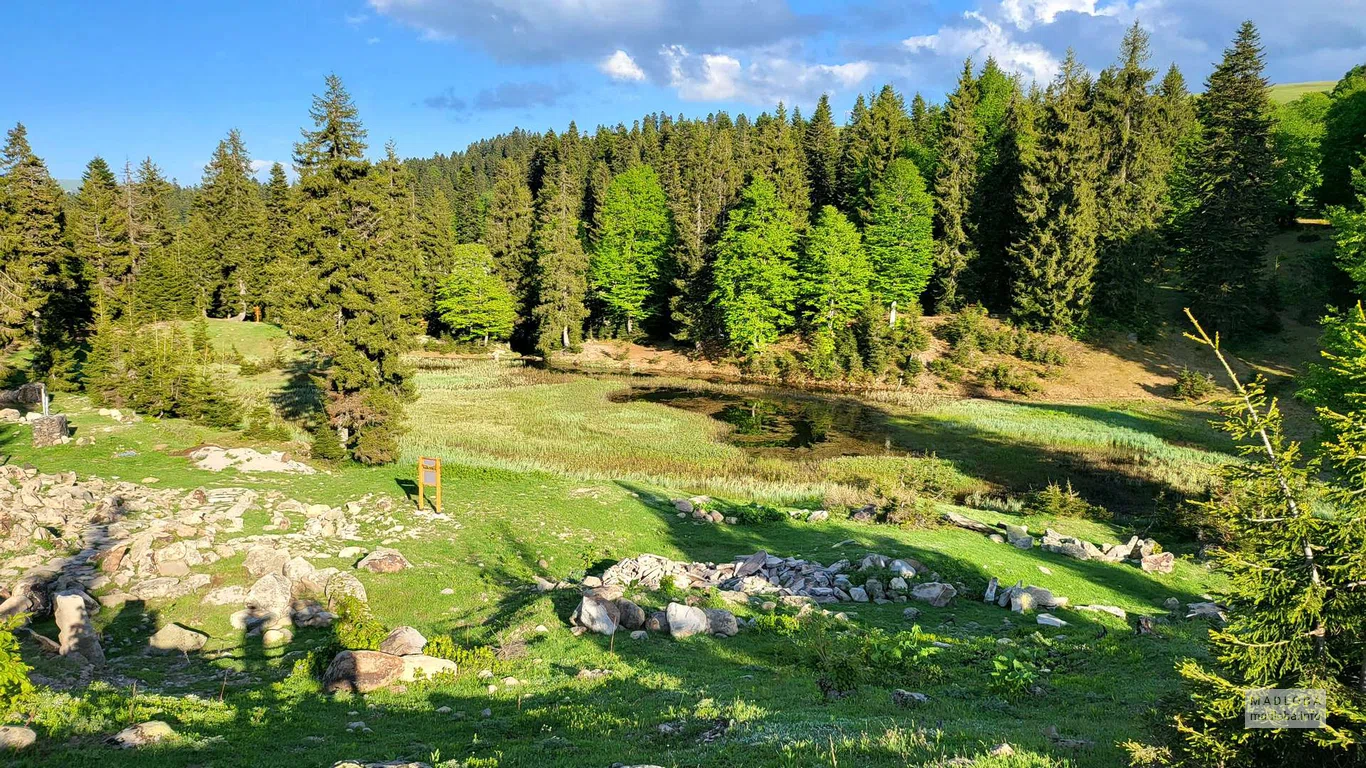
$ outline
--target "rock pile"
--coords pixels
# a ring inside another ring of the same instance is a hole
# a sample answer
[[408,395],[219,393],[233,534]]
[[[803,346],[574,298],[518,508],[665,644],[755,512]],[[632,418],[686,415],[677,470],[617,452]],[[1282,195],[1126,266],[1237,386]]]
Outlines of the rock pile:
[[740,623],[733,613],[724,609],[702,608],[670,601],[665,609],[648,614],[635,602],[624,597],[612,597],[618,590],[611,586],[597,588],[583,596],[570,621],[576,632],[591,632],[611,636],[620,628],[630,632],[634,639],[641,639],[650,631],[666,633],[676,639],[702,634],[724,637],[732,637],[739,633]]
[[337,654],[328,666],[323,678],[324,689],[331,693],[343,692],[366,693],[384,688],[397,682],[412,682],[424,677],[431,677],[444,673],[454,674],[459,670],[453,661],[422,654],[427,641],[415,628],[404,626],[395,629],[380,643],[380,650],[345,650]]
[[306,474],[313,474],[316,470],[302,462],[290,460],[286,454],[278,451],[262,454],[250,448],[223,448],[216,446],[204,446],[190,453],[189,458],[195,461],[199,468],[214,471],[232,468],[238,471],[251,473],[262,472],[276,472]]
[[[1160,546],[1154,539],[1132,536],[1128,542],[1121,544],[1097,544],[1074,537],[1062,535],[1051,529],[1046,529],[1037,545],[1043,550],[1082,560],[1116,563],[1127,561],[1139,566],[1146,572],[1172,573],[1175,557],[1172,552],[1159,552]],[[1036,545],[1035,539],[1023,525],[1006,524],[995,527],[947,510],[941,517],[952,525],[991,536],[994,540],[1008,543],[1020,549],[1030,549]]]
[[[922,564],[913,559],[894,559],[878,554],[867,554],[856,566],[846,559],[827,566],[815,561],[776,557],[760,551],[728,563],[679,562],[651,554],[622,560],[606,570],[599,581],[602,585],[633,586],[654,591],[667,582],[681,589],[716,587],[729,599],[742,602],[752,596],[763,595],[788,603],[872,602],[876,603],[903,602],[915,599],[941,608],[966,589],[960,584],[943,583]],[[889,571],[890,576],[885,584],[875,575],[868,571]],[[916,581],[925,574],[925,581]]]
[[[733,525],[738,524],[738,519],[732,516],[728,517],[718,511],[706,509],[713,502],[709,496],[695,496],[687,499],[675,499],[671,500],[679,518],[684,519],[690,516],[696,521],[715,524],[723,523]],[[788,510],[786,514],[793,520],[812,522],[817,522],[828,520],[830,514],[825,510]]]

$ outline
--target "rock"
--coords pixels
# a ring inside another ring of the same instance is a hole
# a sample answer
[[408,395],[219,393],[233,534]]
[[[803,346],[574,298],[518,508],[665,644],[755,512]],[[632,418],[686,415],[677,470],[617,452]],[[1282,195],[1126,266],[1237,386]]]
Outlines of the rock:
[[634,602],[625,598],[620,598],[614,602],[619,613],[618,625],[627,630],[639,630],[646,622],[645,612]]
[[731,637],[739,634],[739,626],[736,618],[729,610],[708,608],[704,610],[708,624],[708,630],[711,634],[724,637]]
[[1010,611],[1017,613],[1028,613],[1035,609],[1035,599],[1033,593],[1018,587],[1010,591],[1009,599]]
[[1078,605],[1076,610],[1106,613],[1127,621],[1127,612],[1120,608],[1115,606],[1105,605]]
[[1161,573],[1165,574],[1173,571],[1175,558],[1174,553],[1168,551],[1160,553],[1144,555],[1140,562],[1141,567],[1143,571],[1151,573]]
[[610,636],[615,633],[620,617],[619,609],[613,602],[589,595],[584,595],[571,618],[571,625],[597,633]]
[[671,634],[675,639],[679,639],[707,632],[708,626],[707,614],[700,608],[685,605],[672,601],[666,608],[667,625]]
[[1034,604],[1045,609],[1067,606],[1069,602],[1068,598],[1061,596],[1055,596],[1050,590],[1043,588],[1031,585],[1023,589],[1033,597]]
[[325,595],[329,603],[333,603],[343,597],[347,596],[352,597],[363,603],[367,602],[367,594],[364,586],[357,577],[348,572],[338,572],[330,577],[326,582]]
[[642,640],[648,638],[648,633],[644,630],[637,630],[630,633],[630,638],[633,640]]
[[953,525],[969,530],[987,535],[995,533],[995,529],[988,525],[951,511],[944,511],[942,514],[943,519]]
[[1007,757],[1015,755],[1015,751],[1009,743],[1001,743],[992,748],[988,754],[994,757]]
[[919,608],[909,607],[903,611],[903,618],[906,620],[913,621],[919,618],[922,612]]
[[851,600],[854,602],[866,603],[870,601],[869,595],[864,587],[851,587],[848,591]]
[[762,570],[766,563],[768,556],[765,551],[761,550],[748,557],[736,567],[735,574],[738,578],[752,575]]
[[43,448],[63,444],[69,440],[69,431],[66,414],[54,414],[47,416],[40,416],[31,420],[32,428],[32,444],[34,448]]
[[1198,618],[1213,618],[1224,621],[1226,617],[1223,611],[1216,603],[1210,602],[1195,602],[1187,604],[1187,619]]
[[288,560],[283,567],[283,575],[291,582],[296,582],[306,580],[312,576],[316,569],[309,561],[302,557],[297,556]]
[[1006,540],[1013,546],[1020,549],[1031,549],[1034,545],[1034,539],[1028,532],[1027,527],[1011,524],[1006,524]]
[[54,619],[59,631],[59,653],[64,656],[77,652],[92,664],[104,664],[104,654],[97,635],[90,621],[85,593],[65,592],[54,596]]
[[1162,607],[1169,612],[1174,613],[1180,610],[1181,603],[1179,599],[1175,597],[1169,597],[1164,602]]
[[661,632],[670,630],[667,618],[667,613],[664,611],[655,611],[649,615],[646,621],[645,630],[653,632]]
[[956,588],[949,584],[938,582],[929,582],[922,584],[916,584],[911,591],[911,595],[914,599],[929,603],[934,607],[941,608],[947,606],[957,593]]
[[983,597],[983,601],[988,603],[995,602],[999,584],[998,577],[992,577],[989,581]]
[[288,617],[292,596],[292,586],[288,579],[278,573],[269,573],[256,581],[248,592],[246,603],[247,607],[277,617]]
[[190,568],[186,562],[182,560],[172,560],[158,563],[157,568],[158,574],[162,576],[181,577],[188,576],[191,572]]
[[215,589],[206,594],[201,602],[207,605],[241,605],[245,603],[247,598],[247,589],[237,585],[232,585]]
[[369,553],[356,564],[356,568],[380,574],[394,573],[411,567],[411,563],[400,553],[391,549],[382,549]]
[[271,647],[288,644],[293,641],[293,633],[290,629],[283,627],[266,629],[262,634],[262,642],[264,646]]
[[107,743],[119,748],[137,748],[158,743],[176,734],[170,725],[162,721],[147,721],[127,728],[108,738]]
[[1067,626],[1067,622],[1062,620],[1047,613],[1041,613],[1036,616],[1037,624],[1046,626],[1059,627]]
[[269,545],[257,545],[248,550],[244,563],[247,572],[254,579],[258,579],[268,574],[283,574],[284,568],[290,557],[288,551],[275,548]]
[[891,697],[894,704],[901,707],[906,707],[917,704],[928,702],[929,697],[922,693],[909,691],[902,689],[897,689],[892,692]]
[[421,654],[427,642],[426,638],[417,630],[410,626],[400,626],[392,631],[380,644],[378,650],[382,652],[398,656],[404,656]]
[[21,416],[18,410],[11,408],[0,409],[0,421],[11,423],[15,423],[21,420]]
[[0,750],[20,751],[36,743],[37,735],[32,729],[21,726],[0,726]]
[[150,648],[160,651],[169,651],[186,653],[201,650],[209,639],[207,634],[172,623],[163,627],[150,637],[148,643]]
[[420,654],[402,656],[403,668],[399,679],[404,682],[413,682],[420,678],[431,678],[443,673],[456,674],[458,670],[457,664],[451,660]]
[[360,650],[346,650],[337,654],[327,668],[323,677],[324,690],[330,693],[345,691],[356,693],[366,693],[386,687],[400,678],[404,670],[404,660],[400,657],[376,651]]

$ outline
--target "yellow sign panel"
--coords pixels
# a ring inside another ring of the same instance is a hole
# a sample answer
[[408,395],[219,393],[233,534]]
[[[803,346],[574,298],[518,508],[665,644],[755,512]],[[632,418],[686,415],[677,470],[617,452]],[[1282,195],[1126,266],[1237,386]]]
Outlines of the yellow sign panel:
[[434,488],[433,506],[439,514],[442,510],[442,492],[440,459],[423,457],[418,460],[417,472],[418,508],[423,508],[425,501],[425,491],[428,486]]

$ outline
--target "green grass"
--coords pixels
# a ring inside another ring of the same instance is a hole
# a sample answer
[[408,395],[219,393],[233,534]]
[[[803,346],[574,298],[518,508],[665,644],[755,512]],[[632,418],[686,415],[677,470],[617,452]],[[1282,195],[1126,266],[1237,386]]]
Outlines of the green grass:
[[[390,467],[336,469],[310,477],[200,472],[176,453],[205,441],[234,444],[235,436],[174,421],[119,424],[97,415],[80,396],[59,395],[57,404],[95,445],[33,450],[20,427],[0,427],[0,451],[39,468],[135,480],[154,475],[160,487],[250,487],[313,502],[339,503],[371,492],[400,499],[399,522],[419,535],[393,542],[416,566],[397,575],[362,574],[376,616],[388,625],[413,624],[429,636],[452,632],[472,643],[524,639],[526,653],[497,665],[496,671],[527,682],[488,693],[476,672],[363,697],[325,697],[307,676],[289,676],[295,663],[331,640],[323,631],[300,631],[286,649],[263,649],[229,628],[226,609],[201,606],[196,597],[99,613],[119,683],[46,696],[36,723],[40,744],[17,765],[322,766],[343,758],[442,760],[473,766],[601,766],[619,762],[681,766],[918,765],[964,755],[980,766],[1112,766],[1124,762],[1118,742],[1155,740],[1163,704],[1180,698],[1174,659],[1203,655],[1204,624],[1175,622],[1141,638],[1114,617],[1059,610],[1072,627],[1045,629],[967,597],[941,610],[925,606],[918,624],[952,645],[940,674],[889,673],[837,702],[824,700],[794,639],[761,633],[687,640],[574,637],[566,626],[574,595],[533,593],[526,587],[533,574],[562,579],[592,563],[649,552],[685,560],[722,561],[759,549],[829,562],[874,551],[918,560],[979,592],[991,576],[1047,587],[1079,604],[1100,603],[1157,616],[1166,597],[1195,600],[1219,584],[1202,566],[1182,557],[1172,575],[1149,575],[1132,566],[1080,562],[1037,550],[1022,551],[955,528],[908,530],[846,521],[714,527],[676,518],[669,497],[711,487],[759,497],[798,499],[906,459],[852,458],[805,463],[754,459],[723,441],[724,431],[707,417],[656,404],[612,402],[623,382],[476,365],[420,376],[403,463]],[[1125,455],[1134,461],[1133,476],[1173,485],[1221,460],[1227,447],[1184,407],[1089,407],[964,401],[915,410],[886,405],[887,423],[939,458],[916,458],[968,487],[1021,487],[1044,482],[1065,465],[1097,478],[1094,463]],[[1035,631],[1052,642],[1043,695],[1009,703],[984,688],[999,637],[1033,648]],[[443,455],[446,521],[415,515],[403,491],[414,455]],[[170,620],[210,633],[209,653],[187,658],[142,655],[143,638]],[[181,738],[142,754],[111,751],[100,739],[132,722],[156,718],[173,723]],[[1025,521],[1106,542],[1126,538],[1124,527],[1089,520]],[[900,605],[846,607],[857,626],[908,630]],[[247,583],[239,555],[208,568],[218,584]],[[925,692],[931,701],[910,711],[893,706],[889,691],[895,686]],[[51,679],[74,672],[26,645],[26,655]],[[1095,746],[1063,750],[1043,737],[1047,727]],[[366,528],[359,543],[373,548],[393,535],[387,530]],[[715,744],[700,738],[721,717],[734,722]],[[1005,761],[983,756],[1004,740],[1021,754]],[[584,682],[577,671],[611,669],[608,678]],[[244,535],[258,534],[266,520],[249,515]],[[345,724],[365,720],[373,734],[347,733]],[[994,521],[1008,516],[962,509],[962,513]],[[645,595],[646,605],[663,605],[663,595]],[[349,542],[318,542],[332,551]]]
[[1337,81],[1319,81],[1295,83],[1274,84],[1269,87],[1269,95],[1272,102],[1276,104],[1288,103],[1308,93],[1330,91],[1335,86]]

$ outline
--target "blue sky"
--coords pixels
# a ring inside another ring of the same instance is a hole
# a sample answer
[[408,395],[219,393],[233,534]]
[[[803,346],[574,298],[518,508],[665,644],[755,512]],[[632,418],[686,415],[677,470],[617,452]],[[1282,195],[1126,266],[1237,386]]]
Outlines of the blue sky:
[[1109,64],[1124,28],[1138,18],[1153,34],[1153,66],[1177,62],[1197,89],[1243,17],[1261,26],[1272,81],[1330,80],[1366,58],[1366,20],[1361,0],[1299,0],[1292,12],[1282,0],[590,0],[84,0],[19,0],[6,10],[6,46],[1,50],[0,125],[25,122],[33,145],[57,178],[74,179],[95,153],[117,166],[149,155],[181,183],[196,183],[213,145],[231,128],[240,128],[254,159],[286,161],[326,73],[339,73],[361,109],[374,154],[391,138],[405,157],[456,151],[474,140],[520,126],[536,130],[628,122],[651,110],[698,115],[720,109],[758,113],[781,99],[808,112],[821,92],[830,92],[838,110],[847,110],[855,95],[885,82],[938,99],[965,58],[991,55],[1029,78],[1047,80],[1070,44],[1092,71]]

